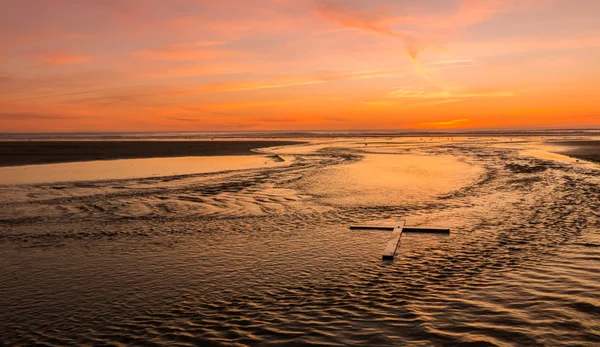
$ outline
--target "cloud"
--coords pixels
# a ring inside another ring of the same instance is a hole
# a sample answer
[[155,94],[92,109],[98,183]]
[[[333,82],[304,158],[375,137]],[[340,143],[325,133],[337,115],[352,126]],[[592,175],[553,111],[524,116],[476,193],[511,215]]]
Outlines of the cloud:
[[154,78],[173,78],[182,77],[203,76],[238,73],[244,72],[248,69],[246,65],[240,64],[206,63],[198,66],[180,67],[162,69],[156,68],[149,71],[144,71],[140,73],[140,76]]
[[428,101],[416,103],[409,106],[410,107],[416,108],[417,107],[432,106],[451,103],[458,102],[462,101],[464,99],[453,99],[447,98],[449,99],[441,99]]
[[70,65],[76,64],[80,64],[88,62],[92,59],[90,56],[78,55],[48,55],[41,58],[44,64],[51,66]]
[[393,106],[397,105],[397,102],[388,100],[376,100],[374,101],[365,101],[364,104],[374,106],[383,106],[387,107],[389,106]]
[[225,45],[227,42],[215,41],[201,41],[192,43],[173,44],[151,49],[137,50],[136,54],[143,57],[159,60],[199,60],[220,58],[233,52],[222,49],[210,48],[211,47]]
[[167,119],[175,122],[180,124],[177,127],[185,126],[189,131],[189,127],[196,127],[196,129],[211,130],[248,130],[257,127],[257,123],[244,117],[240,117],[228,119],[224,117],[214,118],[215,117],[210,118],[204,117],[202,113],[196,115],[189,115],[185,116],[179,115],[166,117]]
[[494,91],[472,92],[462,92],[458,91],[456,92],[444,90],[445,91],[435,91],[427,90],[424,88],[404,87],[388,93],[388,98],[423,99],[447,99],[489,97],[510,97],[518,95],[514,92],[508,91]]
[[279,88],[295,86],[308,85],[318,83],[322,83],[322,80],[310,79],[285,79],[269,81],[244,81],[224,83],[219,83],[206,85],[195,90],[200,93],[213,92],[222,92],[245,91]]
[[402,38],[402,36],[390,28],[386,26],[386,22],[384,15],[381,11],[373,11],[369,12],[363,11],[349,7],[345,7],[328,2],[324,0],[316,0],[317,8],[317,13],[326,19],[345,27],[373,32],[396,38]]
[[299,130],[318,124],[319,126],[337,124],[344,124],[343,120],[330,117],[322,117],[309,115],[289,116],[271,117],[242,115],[229,118],[208,119],[199,114],[197,115],[188,115],[184,116],[178,115],[167,118],[186,127],[195,127],[207,130],[263,130],[269,128],[293,130]]
[[194,46],[199,47],[213,46],[224,45],[228,44],[228,42],[224,41],[197,41],[193,43]]
[[469,68],[479,66],[482,64],[476,60],[472,59],[450,59],[448,60],[443,60],[430,62],[427,64],[435,68],[435,70],[447,70],[452,69]]
[[581,35],[575,36],[568,35],[568,37],[564,38],[549,37],[545,38],[536,38],[528,37],[508,38],[491,41],[460,42],[451,45],[453,50],[470,56],[483,58],[490,57],[498,57],[515,55],[519,56],[523,56],[524,54],[542,52],[549,53],[553,51],[566,51],[600,47],[600,39],[599,35],[586,33]]
[[51,98],[57,98],[82,95],[100,93],[113,91],[129,89],[133,87],[123,87],[107,88],[102,89],[98,89],[86,90],[74,92],[56,93],[36,96],[18,99],[14,101],[27,101],[40,99]]
[[[382,99],[365,101],[364,104],[373,106],[386,107],[392,107],[400,105],[404,107],[416,107],[431,106],[448,103],[458,102],[465,99],[480,98],[501,98],[517,96],[517,93],[510,91],[459,91],[435,90],[419,87],[404,87],[390,92]],[[401,103],[401,101],[410,101],[410,103]]]
[[278,100],[276,101],[267,101],[245,102],[237,102],[214,104],[206,104],[202,106],[212,110],[224,110],[246,108],[253,108],[260,107],[277,106],[286,105],[303,101],[304,100]]
[[198,93],[211,92],[221,92],[244,91],[289,87],[324,83],[329,82],[353,80],[372,79],[382,78],[401,75],[406,73],[400,70],[368,70],[349,72],[325,72],[315,73],[311,75],[293,76],[275,76],[268,80],[258,81],[241,81],[212,84],[206,85],[197,89]]
[[0,120],[20,121],[43,120],[54,120],[69,119],[73,119],[77,117],[66,115],[45,114],[33,113],[20,113],[18,112],[14,113],[8,112],[6,113],[0,113]]
[[444,29],[453,29],[467,27],[486,20],[496,14],[506,11],[515,7],[515,0],[460,0],[454,13],[429,17],[421,22],[429,28]]
[[351,29],[365,31],[400,40],[404,45],[406,52],[413,60],[417,61],[419,54],[426,48],[433,45],[438,45],[452,35],[456,35],[459,29],[465,28],[485,21],[495,15],[522,7],[531,6],[539,6],[548,2],[547,0],[451,0],[443,2],[451,6],[440,5],[438,1],[398,2],[381,0],[361,3],[357,2],[329,0],[314,0],[317,15],[330,22]]
[[392,38],[401,40],[405,47],[407,54],[413,59],[417,59],[418,54],[420,49],[415,38],[406,34],[400,33],[389,27],[390,18],[388,18],[385,11],[381,9],[368,12],[360,9],[340,6],[324,0],[317,0],[317,14],[330,21],[337,24],[348,28],[361,30],[379,34]]
[[419,123],[415,125],[417,126],[430,127],[442,127],[447,126],[449,127],[461,124],[470,122],[470,119],[459,119],[455,120],[445,121],[433,122],[429,122]]

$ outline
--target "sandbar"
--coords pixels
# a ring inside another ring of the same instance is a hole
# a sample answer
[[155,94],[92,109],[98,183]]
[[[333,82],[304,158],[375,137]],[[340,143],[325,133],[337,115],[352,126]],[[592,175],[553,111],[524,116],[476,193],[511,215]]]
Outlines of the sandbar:
[[558,153],[576,158],[594,162],[600,163],[600,140],[592,140],[574,141],[562,141],[550,142],[554,145],[559,145],[565,147],[565,149],[558,151]]
[[252,149],[303,143],[296,141],[266,140],[254,140],[224,141],[217,140],[213,141],[12,141],[0,142],[0,166],[12,166],[59,163],[105,160],[153,158],[203,156],[219,156],[248,155],[255,154]]

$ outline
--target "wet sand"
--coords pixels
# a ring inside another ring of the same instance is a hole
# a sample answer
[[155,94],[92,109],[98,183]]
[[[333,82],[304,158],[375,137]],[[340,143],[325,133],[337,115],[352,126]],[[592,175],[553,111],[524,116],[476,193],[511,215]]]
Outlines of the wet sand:
[[584,140],[580,141],[560,141],[550,142],[553,144],[568,147],[568,149],[564,150],[558,151],[558,153],[570,156],[576,158],[590,161],[600,163],[600,140]]
[[[0,345],[45,345],[314,346],[597,346],[600,342],[600,234],[599,165],[525,154],[529,140],[456,139],[423,143],[417,140],[348,139],[268,150],[268,154],[294,157],[280,166],[210,173],[99,181],[0,186]],[[383,263],[380,255],[390,233],[380,231],[350,231],[350,224],[390,224],[404,218],[408,226],[451,228],[450,236],[408,234],[402,237],[395,262]]]
[[250,150],[258,148],[294,144],[299,143],[295,141],[239,140],[241,141],[6,141],[0,142],[0,166],[8,166],[42,164],[104,160],[175,157],[244,155],[255,154]]
[[294,160],[281,156],[255,155],[239,155],[235,156],[205,156],[183,157],[106,160],[35,165],[27,165],[0,167],[0,185],[13,185],[76,182],[82,184],[89,181],[108,180],[146,179],[153,177],[179,177],[187,175],[195,176],[208,173],[259,168],[266,168],[289,164],[286,160]]

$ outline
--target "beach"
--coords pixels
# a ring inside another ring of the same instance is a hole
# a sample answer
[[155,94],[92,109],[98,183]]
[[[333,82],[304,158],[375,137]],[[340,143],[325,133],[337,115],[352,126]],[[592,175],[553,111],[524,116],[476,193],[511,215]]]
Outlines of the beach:
[[[30,184],[0,184],[0,345],[89,345],[270,346],[295,345],[364,346],[549,346],[568,345],[593,346],[600,343],[600,279],[596,273],[600,263],[600,165],[552,153],[546,139],[511,136],[478,137],[460,136],[417,138],[401,137],[345,137],[248,144],[231,151],[245,157],[254,146],[263,148],[252,157],[281,158],[275,166],[268,160],[255,166],[205,172],[112,179],[71,180]],[[403,234],[394,262],[382,262],[381,253],[391,233],[379,230],[350,230],[351,224],[391,225],[405,219],[407,227],[450,228],[450,235]],[[175,144],[187,155],[189,143]],[[568,137],[554,136],[553,141],[573,141]]]
[[563,154],[577,158],[594,162],[600,163],[600,141],[596,140],[584,140],[576,141],[570,140],[572,141],[560,141],[552,142],[552,144],[568,147],[558,152]]
[[8,346],[343,347],[600,347],[600,63],[600,1],[400,0],[256,0],[252,1],[162,0],[0,0],[0,347]]

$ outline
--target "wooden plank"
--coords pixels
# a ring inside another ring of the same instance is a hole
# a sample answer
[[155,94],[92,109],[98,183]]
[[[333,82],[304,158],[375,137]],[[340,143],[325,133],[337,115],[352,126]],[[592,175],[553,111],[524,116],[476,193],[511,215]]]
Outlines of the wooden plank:
[[406,221],[400,221],[397,226],[392,232],[389,240],[385,248],[382,256],[382,260],[393,260],[395,256],[398,245],[399,244],[405,222]]
[[413,233],[431,233],[448,234],[450,233],[450,229],[438,228],[415,228],[405,227],[402,232]]
[[361,225],[353,225],[355,226],[350,226],[350,229],[353,230],[381,230],[392,231],[397,227],[395,226],[379,226]]
[[[438,233],[449,234],[451,229],[443,228],[430,228],[408,227],[404,227],[402,232],[419,233]],[[351,230],[377,230],[392,231],[397,227],[393,226],[382,226],[360,225],[349,226]]]

